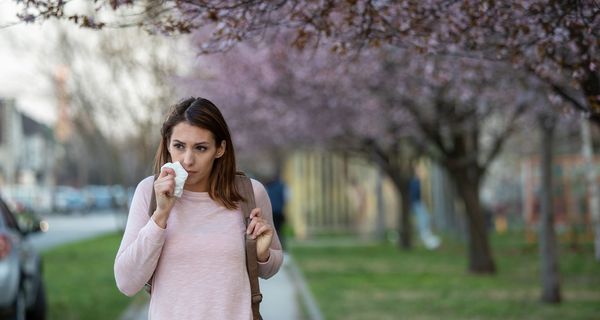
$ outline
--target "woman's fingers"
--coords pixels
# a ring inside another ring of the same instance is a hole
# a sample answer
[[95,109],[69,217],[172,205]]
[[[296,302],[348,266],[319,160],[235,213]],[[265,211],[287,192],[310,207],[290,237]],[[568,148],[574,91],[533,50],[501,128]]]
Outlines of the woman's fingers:
[[262,217],[262,212],[260,208],[255,208],[251,211],[250,215],[250,219],[254,218],[255,217]]
[[256,217],[251,220],[251,221],[248,226],[247,230],[247,234],[251,235],[253,239],[268,231],[272,230],[272,226],[265,220],[261,218]]
[[265,223],[261,223],[256,227],[254,232],[253,234],[253,238],[256,238],[272,229],[271,226]]
[[155,190],[157,195],[164,194],[168,197],[171,197],[175,187],[175,171],[171,168],[163,168],[161,171],[159,176],[155,182]]
[[248,224],[247,231],[246,229],[247,234],[252,234],[254,231],[255,227],[258,222],[262,220],[262,213],[260,208],[255,208],[251,211],[250,216],[250,223]]
[[166,168],[162,168],[162,170],[160,172],[158,179],[163,178],[169,175],[175,176],[175,172],[172,168],[164,167]]
[[155,189],[157,193],[157,195],[165,194],[169,197],[171,196],[174,190],[175,184],[175,183],[176,182],[167,180],[168,181],[162,181],[156,184]]
[[254,217],[256,218],[252,218],[250,222],[246,231],[248,235],[254,235],[256,230],[259,228],[261,224],[264,224],[264,221],[260,218]]
[[252,239],[257,239],[257,244],[256,248],[257,252],[257,257],[259,261],[267,261],[269,257],[269,248],[271,244],[274,232],[273,233],[273,228],[269,222],[262,217],[262,212],[260,208],[256,208],[251,211],[250,216],[250,222],[247,229],[247,234],[251,236]]

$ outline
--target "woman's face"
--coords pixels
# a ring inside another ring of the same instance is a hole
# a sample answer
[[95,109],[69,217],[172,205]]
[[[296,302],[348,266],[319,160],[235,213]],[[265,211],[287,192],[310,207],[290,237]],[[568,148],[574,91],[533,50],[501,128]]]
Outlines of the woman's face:
[[213,166],[214,160],[222,156],[225,150],[225,140],[217,147],[213,134],[209,130],[192,125],[187,122],[181,122],[173,127],[172,134],[169,143],[168,150],[171,156],[172,162],[179,161],[188,173],[184,188],[191,191],[208,191],[208,180]]

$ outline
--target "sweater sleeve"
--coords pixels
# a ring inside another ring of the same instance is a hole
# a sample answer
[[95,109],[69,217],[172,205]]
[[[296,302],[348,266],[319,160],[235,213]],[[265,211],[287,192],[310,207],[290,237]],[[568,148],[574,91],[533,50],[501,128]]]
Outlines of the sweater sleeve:
[[132,296],[142,289],[153,274],[157,264],[165,239],[165,229],[160,228],[148,215],[148,210],[153,189],[153,184],[154,178],[150,176],[139,183],[135,191],[130,208],[125,231],[118,251],[116,257],[114,267],[115,278],[118,289],[126,295]]
[[[277,233],[274,227],[273,227],[274,233],[273,239],[270,248],[270,256],[268,260],[264,262],[258,262],[258,273],[260,278],[267,279],[277,273],[283,262],[283,256],[282,247]],[[252,178],[252,183],[257,207],[261,209],[263,216],[272,226],[274,226],[273,221],[272,207],[267,193],[265,187],[259,182],[253,179]]]

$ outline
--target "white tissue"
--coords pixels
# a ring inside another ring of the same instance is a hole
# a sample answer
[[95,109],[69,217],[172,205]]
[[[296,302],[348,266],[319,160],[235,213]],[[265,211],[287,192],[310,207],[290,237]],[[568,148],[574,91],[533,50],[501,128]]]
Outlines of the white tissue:
[[177,162],[171,163],[170,162],[165,164],[161,167],[161,171],[162,173],[162,169],[166,167],[171,168],[175,171],[175,181],[176,185],[175,186],[174,195],[177,197],[181,197],[183,192],[184,183],[188,176],[187,172],[180,163],[178,160]]

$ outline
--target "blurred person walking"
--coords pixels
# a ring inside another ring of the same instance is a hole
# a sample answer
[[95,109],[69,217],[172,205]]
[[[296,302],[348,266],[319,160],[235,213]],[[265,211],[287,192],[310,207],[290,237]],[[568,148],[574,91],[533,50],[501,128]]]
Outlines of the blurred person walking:
[[[281,180],[279,172],[265,185],[272,207],[273,218],[275,229],[278,235],[282,235],[282,227],[285,222],[285,214],[284,210],[288,195],[288,190],[285,183]],[[280,237],[281,242],[284,249],[285,249],[285,237]]]
[[[207,99],[189,98],[176,104],[162,126],[160,143],[155,162],[155,172],[159,177],[148,176],[138,184],[132,200],[125,232],[115,260],[114,270],[117,286],[125,295],[132,296],[141,290],[149,280],[151,287],[151,298],[149,308],[149,318],[154,320],[167,319],[257,319],[252,304],[257,297],[251,295],[251,288],[247,271],[244,238],[246,233],[255,239],[258,275],[265,280],[277,273],[283,261],[282,247],[274,229],[270,201],[264,186],[252,178],[251,183],[257,205],[251,212],[247,228],[241,211],[242,191],[236,186],[236,166],[234,150],[228,127],[219,109]],[[175,170],[161,167],[167,162],[180,162],[188,174],[180,199],[175,196]],[[156,205],[150,216],[154,196]]]
[[435,249],[440,246],[441,240],[431,231],[430,216],[428,210],[422,202],[421,193],[421,186],[419,170],[416,167],[413,171],[413,175],[410,180],[409,185],[409,192],[411,204],[411,209],[417,220],[417,226],[419,233],[419,235],[424,245],[428,249]]

